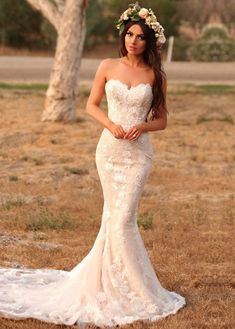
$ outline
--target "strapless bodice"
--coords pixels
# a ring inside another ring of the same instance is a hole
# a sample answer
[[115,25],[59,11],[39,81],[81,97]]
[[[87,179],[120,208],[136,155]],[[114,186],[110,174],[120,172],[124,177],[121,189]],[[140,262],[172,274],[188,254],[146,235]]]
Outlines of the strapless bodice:
[[[116,124],[120,124],[126,133],[132,126],[146,121],[148,111],[151,105],[153,96],[151,85],[142,83],[130,88],[124,83],[118,80],[112,79],[107,81],[105,88],[108,105],[108,117]],[[151,160],[153,156],[153,150],[150,132],[144,132],[134,141],[130,141],[127,139],[116,139],[109,130],[110,129],[104,128],[97,146],[97,151],[95,155],[104,157],[105,155],[110,158],[118,160],[119,157],[122,156],[135,158],[138,162],[145,161],[146,156]]]
[[131,126],[145,121],[146,117],[151,105],[153,97],[151,84],[147,84],[141,83],[135,86],[128,88],[128,86],[124,83],[119,80],[111,79],[106,82],[105,88],[108,105],[108,116],[113,122],[121,124],[124,130],[128,130]]

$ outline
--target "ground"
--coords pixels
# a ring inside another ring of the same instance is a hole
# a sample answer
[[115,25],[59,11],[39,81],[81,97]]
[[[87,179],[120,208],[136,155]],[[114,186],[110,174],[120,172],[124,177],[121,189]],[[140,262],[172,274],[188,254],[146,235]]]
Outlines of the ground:
[[[139,206],[139,226],[146,248],[159,280],[163,286],[185,296],[187,305],[175,315],[171,315],[160,321],[147,325],[139,322],[124,328],[189,329],[232,329],[234,323],[232,308],[234,301],[232,293],[234,288],[234,278],[232,253],[233,229],[233,220],[235,212],[234,192],[235,168],[234,113],[235,91],[233,86],[215,86],[211,85],[175,84],[169,84],[168,105],[169,112],[167,129],[151,133],[154,151],[154,166],[146,185]],[[89,90],[83,86],[78,97],[77,122],[73,124],[51,123],[41,123],[40,119],[44,102],[45,90],[31,89],[0,89],[0,164],[0,267],[24,266],[34,268],[46,267],[56,269],[71,270],[88,253],[92,246],[99,229],[103,204],[102,191],[95,163],[95,150],[102,129],[101,125],[94,121],[84,110]],[[69,328],[45,323],[35,320],[18,321],[0,318],[0,329],[36,329]],[[105,99],[101,107],[107,112]]]

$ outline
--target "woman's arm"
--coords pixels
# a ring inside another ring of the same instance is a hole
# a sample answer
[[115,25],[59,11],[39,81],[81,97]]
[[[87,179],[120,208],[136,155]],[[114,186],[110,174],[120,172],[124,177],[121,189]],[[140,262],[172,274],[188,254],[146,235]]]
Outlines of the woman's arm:
[[93,84],[90,95],[88,99],[86,107],[86,111],[95,119],[99,122],[112,133],[115,138],[124,138],[125,132],[122,126],[111,121],[108,117],[100,108],[100,104],[105,90],[106,76],[107,72],[111,69],[112,65],[112,59],[103,60],[99,66],[94,79]]
[[154,120],[140,124],[141,127],[142,125],[142,132],[154,131],[159,130],[164,130],[166,128],[167,124],[167,117],[165,111],[162,114],[159,110],[158,118]]
[[113,123],[100,108],[100,104],[104,94],[106,79],[106,72],[108,67],[110,63],[110,59],[104,59],[100,64],[95,75],[92,88],[86,105],[86,110],[89,115],[90,115],[99,122],[105,127],[109,129]]

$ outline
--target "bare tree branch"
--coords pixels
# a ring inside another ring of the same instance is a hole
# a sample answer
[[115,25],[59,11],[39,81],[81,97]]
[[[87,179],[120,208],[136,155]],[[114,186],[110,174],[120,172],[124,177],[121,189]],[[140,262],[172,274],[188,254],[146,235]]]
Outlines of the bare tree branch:
[[49,21],[55,28],[58,32],[59,31],[60,23],[62,15],[60,11],[58,9],[55,3],[50,2],[52,1],[46,0],[27,0],[28,3],[35,9],[41,12]]
[[182,18],[186,21],[190,22],[191,26],[196,27],[200,27],[207,23],[211,13],[214,12],[214,0],[208,0],[204,1],[198,0],[181,0],[183,1],[179,1],[178,6]]
[[60,13],[62,14],[64,10],[65,4],[65,0],[54,0],[54,2],[55,2]]
[[225,23],[231,26],[232,25],[234,25],[235,15],[235,1],[233,0],[222,1],[216,0],[215,5],[216,11],[221,17],[224,23]]

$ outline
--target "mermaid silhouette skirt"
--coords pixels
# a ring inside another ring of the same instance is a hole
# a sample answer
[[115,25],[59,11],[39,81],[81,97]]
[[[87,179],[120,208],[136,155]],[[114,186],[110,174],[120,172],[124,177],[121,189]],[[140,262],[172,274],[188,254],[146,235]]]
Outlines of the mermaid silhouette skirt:
[[[137,212],[140,198],[152,168],[153,151],[149,133],[144,133],[135,141],[114,138],[108,129],[104,128],[96,148],[96,164],[102,188],[104,201],[100,230],[90,251],[82,261],[70,271],[43,269],[24,269],[4,268],[0,269],[0,315],[14,319],[33,318],[52,323],[69,325],[80,324],[94,324],[100,326],[109,326],[125,324],[138,320],[147,320],[154,321],[175,313],[186,304],[184,297],[161,286],[150,261],[137,225]],[[106,91],[109,102],[109,114],[112,119],[118,121],[122,117],[112,117],[117,111],[112,112],[116,104],[114,100],[117,96],[127,104],[129,95],[129,100],[137,99],[138,103],[134,103],[135,112],[141,107],[138,115],[130,116],[131,106],[127,107],[121,106],[125,120],[120,121],[126,131],[131,124],[143,122],[149,104],[139,102],[142,98],[151,102],[151,94],[148,85],[140,85],[136,88],[130,89],[115,79],[106,84]]]

